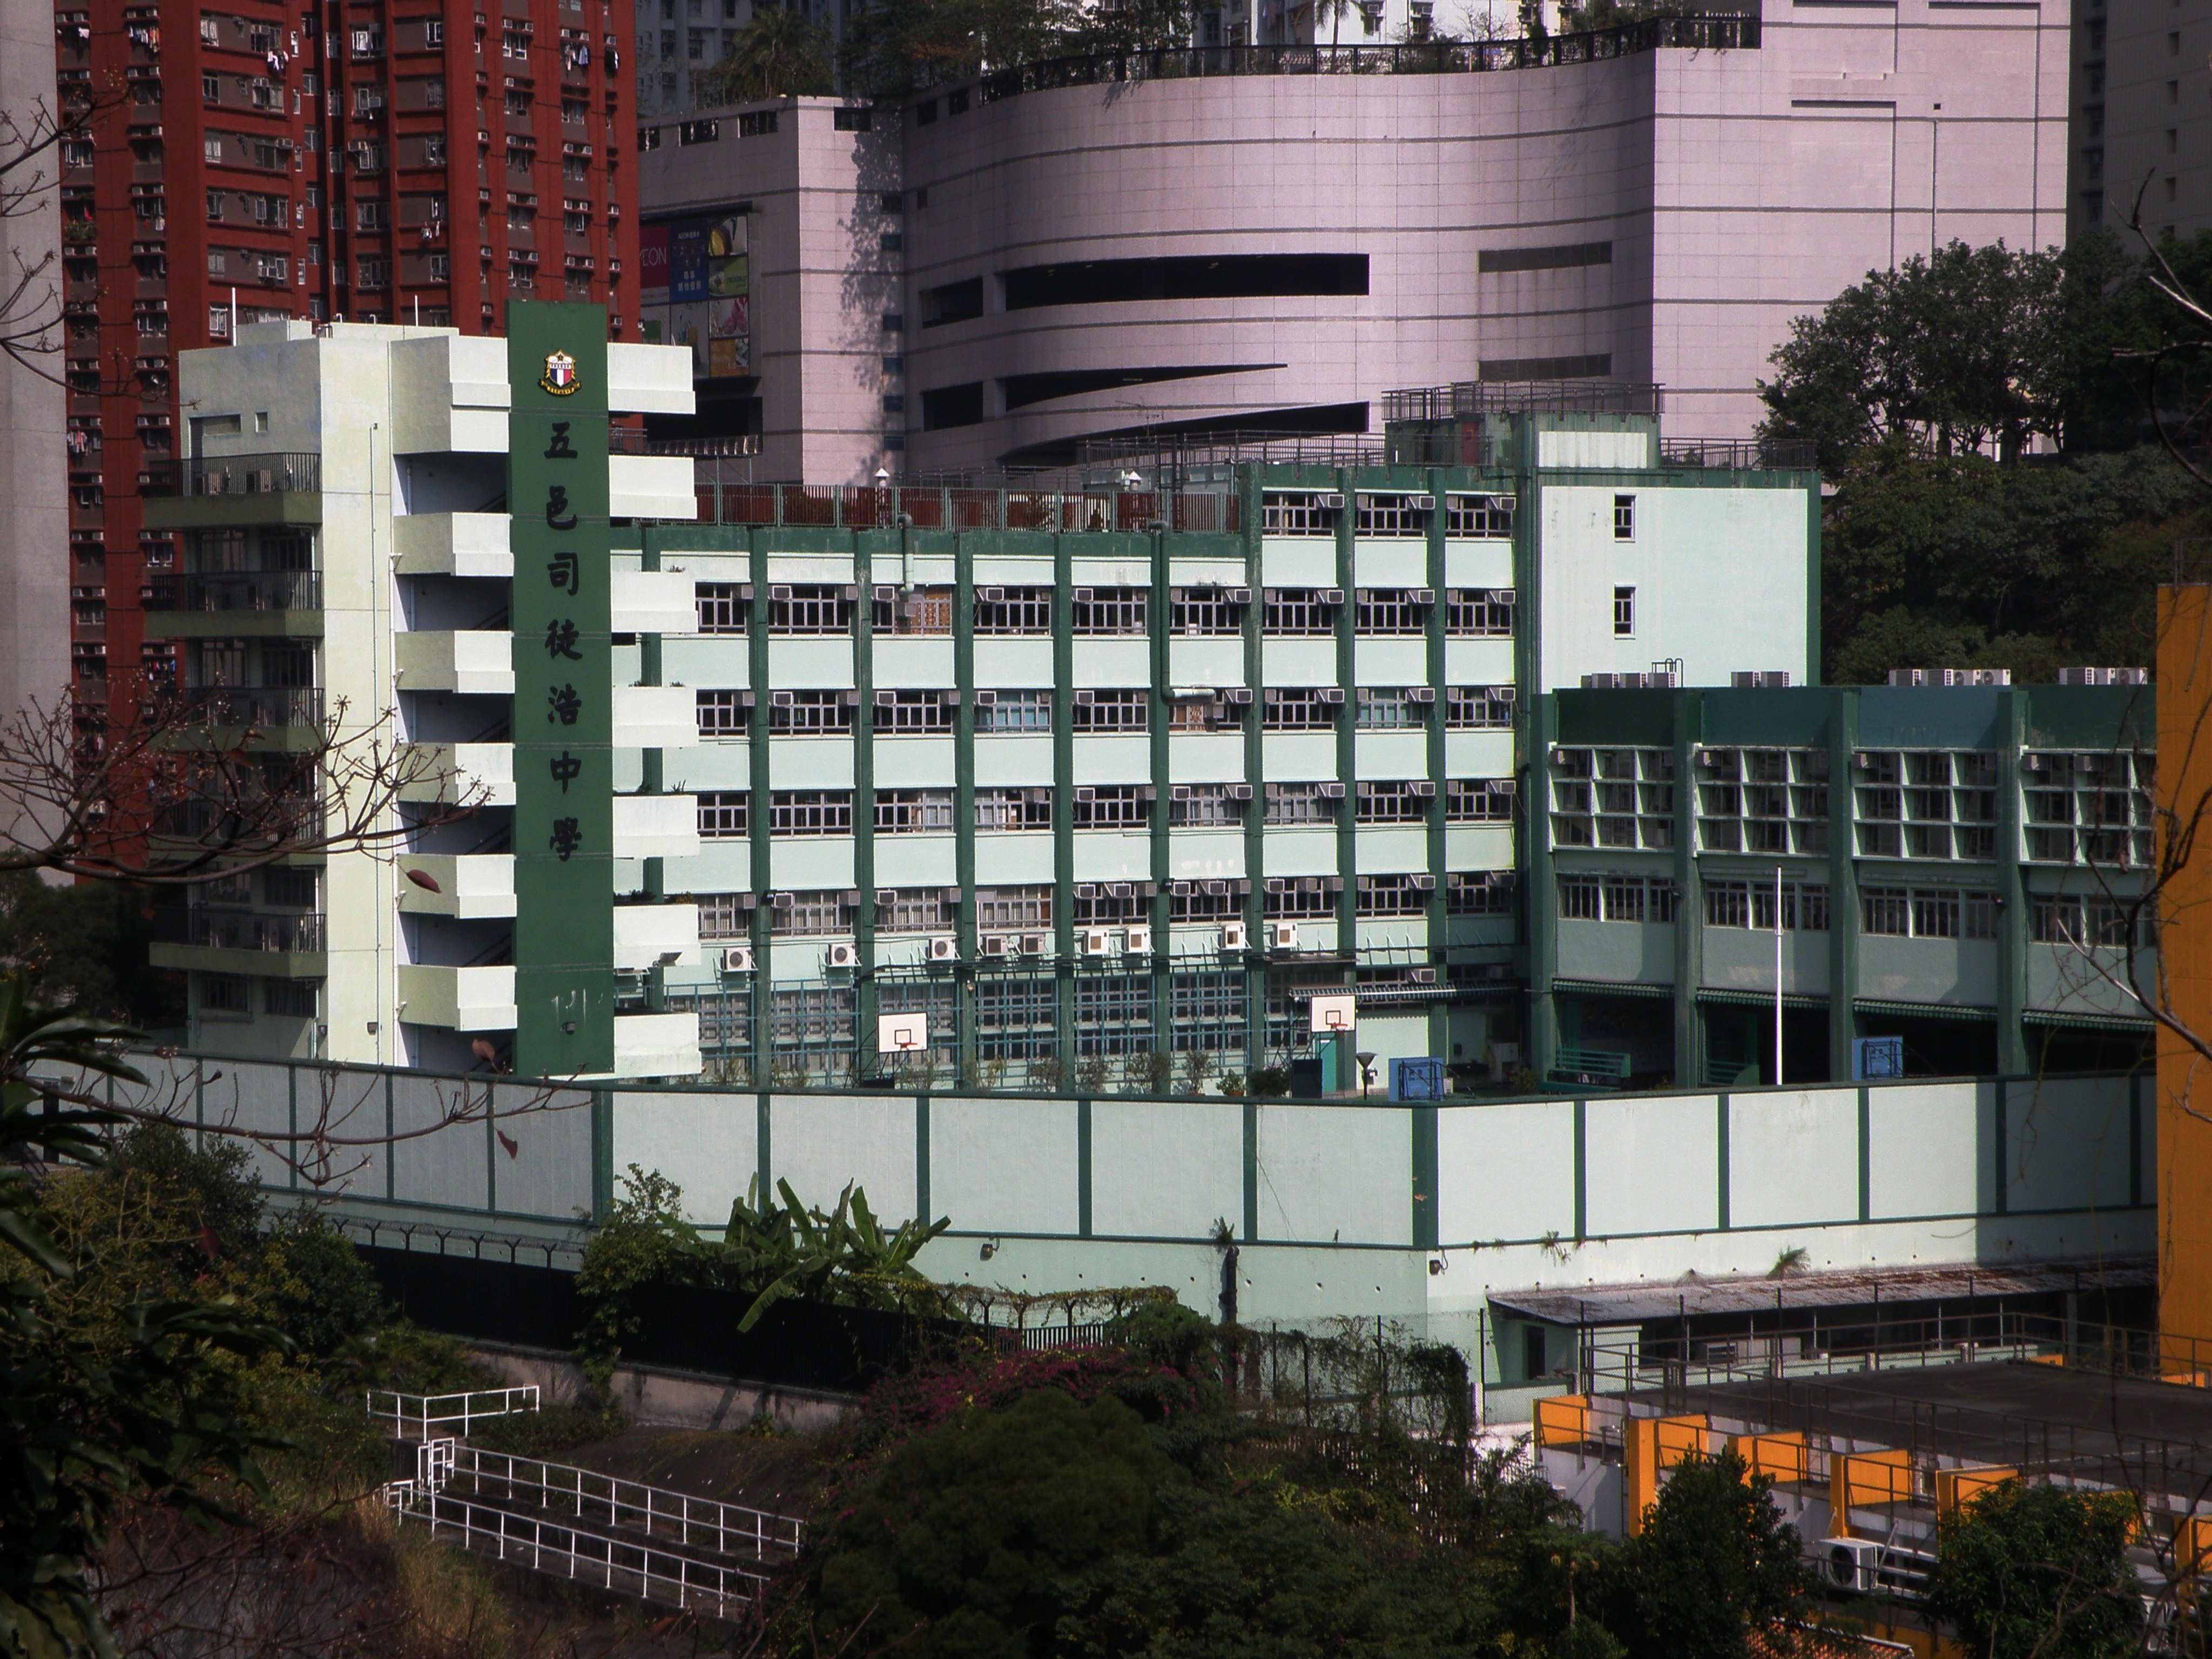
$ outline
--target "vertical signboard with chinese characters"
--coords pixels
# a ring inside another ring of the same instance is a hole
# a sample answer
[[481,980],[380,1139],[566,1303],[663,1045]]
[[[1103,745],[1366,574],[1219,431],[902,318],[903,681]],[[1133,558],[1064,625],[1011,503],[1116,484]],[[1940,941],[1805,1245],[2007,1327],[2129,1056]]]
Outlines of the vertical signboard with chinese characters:
[[518,1073],[556,1077],[611,1071],[614,1041],[611,691],[606,312],[599,305],[516,301],[508,308],[508,367],[512,395],[508,501],[514,568],[512,605],[516,799],[514,836]]

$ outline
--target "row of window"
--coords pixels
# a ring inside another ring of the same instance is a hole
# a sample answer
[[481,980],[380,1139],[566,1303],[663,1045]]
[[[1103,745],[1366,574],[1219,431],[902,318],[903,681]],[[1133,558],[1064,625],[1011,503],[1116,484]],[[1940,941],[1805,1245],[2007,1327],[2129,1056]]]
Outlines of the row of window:
[[[1860,889],[1860,930],[1864,935],[1986,941],[1997,939],[2001,906],[1996,892],[1972,889],[1871,886]],[[1829,888],[1823,884],[1754,880],[1711,880],[1703,885],[1705,926],[1774,932],[1778,901],[1783,930],[1825,932],[1829,928]],[[1679,892],[1672,879],[1620,872],[1570,872],[1558,877],[1559,915],[1565,920],[1672,923],[1679,914]],[[2038,894],[2031,898],[2031,935],[2038,943],[2122,948],[2134,934],[2150,944],[2150,908],[2113,897]]]
[[[857,724],[860,693],[835,690],[771,692],[767,722],[771,733],[821,736],[848,734]],[[957,730],[958,693],[936,690],[884,690],[872,694],[871,730],[880,735],[945,735]],[[1139,734],[1150,731],[1153,697],[1149,690],[1085,688],[1071,694],[1070,730],[1088,734]],[[974,731],[979,734],[1048,734],[1054,728],[1054,694],[1047,690],[984,690],[974,693]],[[1260,699],[1261,729],[1274,732],[1334,730],[1346,702],[1340,687],[1269,688]],[[1351,703],[1355,730],[1424,730],[1437,700],[1434,688],[1357,688]],[[1165,703],[1166,730],[1179,732],[1240,731],[1251,696],[1241,687],[1204,695],[1175,696]],[[1450,730],[1508,730],[1512,726],[1516,695],[1512,686],[1460,686],[1443,689],[1444,726]],[[696,691],[696,728],[703,738],[737,738],[749,735],[756,695],[742,690]]]
[[[1419,538],[1427,536],[1436,498],[1419,492],[1356,492],[1350,504],[1355,535],[1365,538]],[[1310,490],[1264,492],[1262,499],[1262,533],[1270,536],[1333,536],[1348,502],[1341,492]],[[1510,538],[1515,514],[1515,497],[1499,495],[1448,495],[1443,498],[1444,529],[1447,538],[1495,539]]]
[[[959,895],[955,889],[884,889],[866,896],[855,889],[779,892],[765,897],[772,935],[849,935],[866,902],[878,931],[927,933],[950,930],[957,921]],[[1039,884],[975,890],[975,927],[980,933],[1050,928],[1055,917],[1054,889]],[[1424,917],[1437,890],[1437,878],[1425,873],[1360,876],[1354,879],[1354,910],[1360,918]],[[1142,923],[1149,918],[1154,884],[1077,884],[1072,895],[1071,921],[1078,927]],[[1336,919],[1346,884],[1341,878],[1281,878],[1266,881],[1262,897],[1269,919]],[[1241,917],[1249,883],[1217,879],[1166,884],[1171,920],[1177,922],[1227,921]],[[1510,915],[1514,884],[1505,872],[1471,872],[1452,876],[1445,881],[1446,911],[1457,916]],[[697,894],[701,938],[710,941],[746,939],[757,898],[749,892]]]
[[[1271,637],[1333,636],[1348,602],[1356,635],[1416,637],[1425,634],[1439,594],[1425,588],[1291,588],[1260,590],[1261,632]],[[852,632],[860,599],[856,585],[779,584],[771,586],[766,611],[768,632],[783,635],[846,635]],[[1048,636],[1052,632],[1055,590],[1049,586],[980,586],[973,591],[973,631],[985,636]],[[887,635],[949,635],[954,631],[954,589],[942,585],[905,588],[878,586],[870,599],[872,629]],[[1241,635],[1255,595],[1249,587],[1214,586],[1172,589],[1166,631],[1179,637]],[[1148,587],[1074,587],[1070,618],[1073,634],[1089,636],[1146,636],[1151,629],[1152,592]],[[1510,637],[1516,601],[1512,589],[1456,588],[1443,591],[1445,632],[1457,637]],[[752,584],[701,582],[695,586],[700,633],[744,633],[750,623]]]
[[[766,826],[771,836],[850,836],[855,826],[855,792],[835,789],[772,791]],[[949,789],[892,788],[875,792],[873,822],[877,835],[951,833],[956,826],[955,794]],[[1158,792],[1151,785],[1079,786],[1073,792],[1071,823],[1078,830],[1132,830],[1149,826]],[[1356,823],[1425,825],[1439,792],[1425,779],[1360,782],[1351,792]],[[1038,787],[992,787],[974,791],[975,829],[984,833],[1052,830],[1054,790]],[[1249,784],[1174,785],[1169,792],[1169,823],[1176,829],[1238,826],[1255,793]],[[1264,823],[1271,826],[1337,823],[1346,789],[1334,783],[1267,784],[1261,796]],[[1443,785],[1444,817],[1447,823],[1510,823],[1515,796],[1510,780],[1455,779]],[[742,839],[752,832],[749,791],[706,791],[696,796],[699,831],[703,839]]]

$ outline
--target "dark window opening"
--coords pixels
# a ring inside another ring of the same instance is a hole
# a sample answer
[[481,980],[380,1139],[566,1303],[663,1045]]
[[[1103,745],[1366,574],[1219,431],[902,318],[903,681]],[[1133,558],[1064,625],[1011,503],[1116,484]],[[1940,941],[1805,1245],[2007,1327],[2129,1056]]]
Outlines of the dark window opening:
[[926,328],[977,318],[984,313],[983,281],[980,276],[922,291],[922,326]]
[[935,430],[977,424],[984,420],[983,385],[979,382],[924,391],[921,395],[922,421],[924,430]]
[[1479,256],[1479,270],[1484,274],[1584,267],[1613,263],[1613,243],[1604,241],[1543,247],[1482,250]]
[[1006,408],[1010,410],[1047,400],[1167,381],[1249,372],[1261,372],[1283,368],[1282,363],[1054,372],[1009,376],[1003,380]]
[[1231,410],[1217,415],[1182,421],[1117,428],[1044,441],[1009,451],[998,458],[1002,465],[1052,467],[1075,465],[1086,459],[1086,447],[1099,441],[1139,436],[1152,440],[1165,437],[1187,438],[1194,441],[1239,440],[1319,434],[1361,433],[1369,430],[1370,404],[1364,402],[1264,410]]
[[1612,360],[1609,353],[1583,356],[1503,360],[1485,358],[1479,364],[1479,379],[1487,381],[1521,381],[1600,378],[1612,374]]
[[1364,296],[1370,293],[1368,256],[1362,254],[1254,254],[1115,259],[1029,267],[1005,273],[1006,309],[1010,311],[1046,306],[1144,301],[1329,295]]

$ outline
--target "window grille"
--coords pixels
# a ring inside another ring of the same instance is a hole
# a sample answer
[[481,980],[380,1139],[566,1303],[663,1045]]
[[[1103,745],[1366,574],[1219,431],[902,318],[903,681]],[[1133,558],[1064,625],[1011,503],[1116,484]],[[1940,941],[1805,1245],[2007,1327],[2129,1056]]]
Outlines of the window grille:
[[743,690],[699,690],[695,696],[696,728],[702,737],[742,736],[749,730],[750,696]]
[[696,585],[695,593],[698,618],[698,631],[702,634],[741,634],[746,630],[750,609],[749,586],[740,584],[702,582]]
[[706,791],[697,794],[698,830],[702,839],[743,837],[749,834],[749,793],[744,791]]
[[770,591],[768,628],[772,634],[818,635],[850,634],[855,600],[849,589],[830,585],[779,585]]
[[1151,695],[1147,690],[1095,690],[1087,694],[1078,692],[1073,712],[1073,730],[1079,732],[1141,733],[1148,730]]
[[1513,632],[1516,595],[1512,589],[1462,589],[1447,590],[1447,633],[1457,637],[1510,637]]
[[951,790],[910,789],[877,790],[874,798],[874,828],[878,834],[950,833],[954,828],[955,797]]
[[1376,588],[1358,590],[1356,598],[1356,633],[1366,635],[1398,636],[1419,635],[1425,632],[1434,597],[1425,589]]
[[1296,637],[1328,636],[1334,633],[1342,599],[1341,590],[1304,588],[1271,588],[1263,590],[1262,632],[1267,635]]
[[854,725],[854,708],[846,693],[834,690],[772,693],[769,726],[774,732],[799,735],[839,734],[849,732]]
[[1053,629],[1053,589],[1042,586],[989,587],[975,589],[975,632],[979,635],[1048,635]]
[[853,830],[853,793],[848,790],[773,791],[770,799],[769,830],[771,836],[817,836],[849,835]]
[[1494,539],[1510,538],[1512,532],[1516,501],[1513,496],[1488,495],[1453,495],[1446,497],[1446,533],[1448,538]]
[[1073,633],[1081,635],[1142,635],[1147,632],[1148,591],[1139,587],[1076,588],[1073,609]]

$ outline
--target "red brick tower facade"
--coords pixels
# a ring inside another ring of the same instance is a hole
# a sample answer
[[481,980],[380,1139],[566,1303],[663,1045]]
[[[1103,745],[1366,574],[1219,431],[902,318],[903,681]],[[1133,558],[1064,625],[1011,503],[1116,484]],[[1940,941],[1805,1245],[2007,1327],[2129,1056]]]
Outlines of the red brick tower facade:
[[232,321],[283,317],[453,324],[467,333],[501,333],[507,296],[604,302],[619,338],[639,338],[634,93],[620,57],[634,33],[632,0],[376,0],[59,1],[56,12],[61,101],[95,106],[91,139],[70,143],[62,157],[74,606],[73,676],[81,699],[124,713],[140,672],[163,669],[167,647],[144,642],[141,592],[178,561],[172,536],[143,531],[140,497],[182,489],[193,412],[175,407],[174,353],[228,340]]

